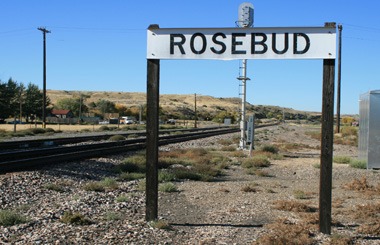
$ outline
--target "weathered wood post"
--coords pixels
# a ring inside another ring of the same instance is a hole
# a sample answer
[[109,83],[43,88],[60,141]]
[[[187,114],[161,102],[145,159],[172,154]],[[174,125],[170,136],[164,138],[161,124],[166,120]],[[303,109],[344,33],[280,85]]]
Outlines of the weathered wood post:
[[[147,104],[146,145],[146,221],[152,221],[157,219],[158,215],[158,142],[159,120],[159,95],[160,61],[159,59],[147,59]],[[148,29],[155,29],[159,28],[158,25],[151,25]]]
[[[335,59],[323,59],[323,81],[322,114],[321,144],[320,173],[320,188],[319,211],[319,231],[325,234],[331,234],[331,220],[332,184],[332,171],[333,149],[334,123],[334,90],[335,68]],[[335,27],[336,23],[326,23],[324,27]]]

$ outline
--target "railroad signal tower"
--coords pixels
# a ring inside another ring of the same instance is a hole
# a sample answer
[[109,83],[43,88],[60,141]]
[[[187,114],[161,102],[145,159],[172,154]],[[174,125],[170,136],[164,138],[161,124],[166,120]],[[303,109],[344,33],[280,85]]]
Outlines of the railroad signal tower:
[[[246,75],[247,63],[247,59],[242,59],[239,65],[239,77],[237,78],[241,83],[241,92],[240,94],[242,99],[241,106],[241,110],[240,125],[241,135],[239,145],[239,149],[245,149],[247,140],[245,132],[246,130],[246,81],[250,79]],[[238,21],[236,21],[237,26],[243,28],[248,28],[253,26],[254,7],[252,3],[244,2],[239,5],[238,14]]]

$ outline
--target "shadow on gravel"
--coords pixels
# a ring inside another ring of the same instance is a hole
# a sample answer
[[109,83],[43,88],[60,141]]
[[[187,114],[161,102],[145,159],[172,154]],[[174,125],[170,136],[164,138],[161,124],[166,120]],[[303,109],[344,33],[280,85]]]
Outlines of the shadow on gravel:
[[193,227],[208,227],[206,226],[215,227],[225,227],[242,228],[260,228],[264,226],[263,224],[191,224],[187,223],[183,224],[175,223],[170,223],[171,226],[176,226]]
[[113,171],[115,165],[112,163],[102,162],[94,160],[82,160],[84,161],[76,162],[64,163],[57,165],[40,168],[40,171],[42,171],[46,174],[49,174],[55,176],[66,176],[73,179],[77,179],[100,180],[106,177],[115,177],[116,175],[115,171]]

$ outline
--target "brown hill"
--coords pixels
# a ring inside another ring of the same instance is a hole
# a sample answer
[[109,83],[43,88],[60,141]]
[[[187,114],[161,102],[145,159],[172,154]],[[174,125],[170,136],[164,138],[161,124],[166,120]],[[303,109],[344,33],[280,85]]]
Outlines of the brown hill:
[[[204,95],[184,94],[180,95],[176,94],[162,94],[160,97],[160,106],[167,117],[182,118],[191,118],[195,113],[195,99],[196,97],[197,116],[206,119],[211,119],[221,113],[226,115],[233,116],[238,119],[241,107],[241,98],[220,98]],[[128,107],[132,107],[146,104],[146,93],[138,92],[120,92],[98,91],[77,91],[55,90],[47,90],[47,95],[54,106],[58,100],[65,98],[77,98],[81,95],[86,96],[86,104],[87,104],[101,100],[107,100],[115,103],[124,105]],[[255,105],[247,103],[247,114],[249,115],[254,113],[257,118],[276,118],[281,119],[284,115],[286,119],[299,119],[316,118],[320,117],[320,113],[301,111],[277,106]]]

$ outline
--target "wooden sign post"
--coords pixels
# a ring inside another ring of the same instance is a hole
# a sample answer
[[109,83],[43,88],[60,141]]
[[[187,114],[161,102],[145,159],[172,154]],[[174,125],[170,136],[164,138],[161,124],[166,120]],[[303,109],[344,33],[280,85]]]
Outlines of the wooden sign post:
[[[147,114],[146,133],[147,131],[146,140],[146,220],[151,221],[156,220],[158,216],[158,159],[159,115],[159,91],[160,69],[160,59],[147,59]],[[152,25],[148,28],[154,29],[160,27],[157,25]]]
[[[334,122],[334,90],[335,68],[335,59],[325,59],[323,62],[323,84],[322,107],[322,113],[321,146],[320,171],[320,188],[319,211],[319,230],[325,234],[331,234],[331,213],[332,191],[332,171],[333,149],[333,140],[334,132],[333,128]],[[335,28],[335,23],[326,23],[326,26],[333,25]]]
[[[162,29],[157,25],[150,25],[147,31],[147,123],[146,174],[146,221],[156,220],[158,216],[158,140],[159,118],[159,91],[160,59],[217,59],[221,60],[244,59],[323,59],[323,77],[322,120],[321,139],[319,220],[320,232],[327,234],[331,234],[332,166],[333,144],[335,59],[336,55],[336,23],[326,23],[324,27],[272,28],[205,28],[201,29],[187,28],[176,28]],[[279,51],[278,43],[283,40],[283,46]],[[277,39],[280,35],[283,38]]]

